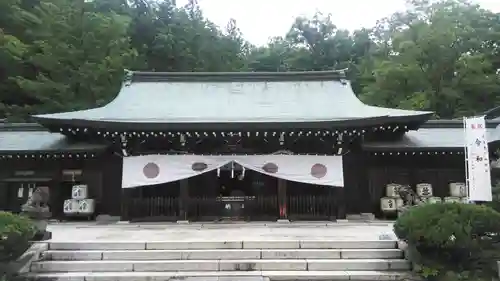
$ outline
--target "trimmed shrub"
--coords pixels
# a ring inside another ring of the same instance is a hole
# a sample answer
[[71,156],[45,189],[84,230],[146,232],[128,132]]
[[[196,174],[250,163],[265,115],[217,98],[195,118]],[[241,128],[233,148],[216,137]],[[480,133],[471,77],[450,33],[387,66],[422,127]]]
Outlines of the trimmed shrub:
[[415,264],[417,269],[425,278],[443,276],[453,272],[469,280],[473,278],[490,278],[496,274],[496,261],[500,259],[500,213],[487,206],[476,205],[472,204],[443,203],[441,204],[426,204],[412,208],[398,218],[394,226],[396,236],[407,243],[410,258]]
[[492,185],[492,190],[493,200],[492,202],[488,202],[487,205],[491,207],[497,211],[500,212],[500,181],[497,181],[493,187]]
[[28,218],[10,213],[0,211],[0,281],[3,275],[4,276],[11,274],[8,267],[9,263],[13,262],[23,254],[30,246],[30,241],[33,237],[36,231],[34,226]]

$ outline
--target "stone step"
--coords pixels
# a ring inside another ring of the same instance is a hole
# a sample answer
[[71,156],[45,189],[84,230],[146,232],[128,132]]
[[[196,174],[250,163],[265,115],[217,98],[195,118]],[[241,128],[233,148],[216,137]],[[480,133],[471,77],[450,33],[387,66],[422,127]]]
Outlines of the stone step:
[[120,250],[113,251],[91,250],[79,250],[75,251],[65,250],[50,250],[44,253],[44,260],[76,261],[103,260],[206,260],[229,259],[233,260],[244,259],[394,259],[403,258],[403,252],[398,249],[261,249],[209,249],[207,250]]
[[34,262],[31,266],[31,272],[79,272],[83,271],[88,272],[148,272],[152,271],[156,272],[171,271],[283,271],[328,271],[337,270],[341,271],[372,270],[378,270],[383,271],[392,270],[401,271],[410,269],[410,263],[402,259],[297,259],[293,260],[276,259],[274,260],[171,260],[151,261],[147,260],[117,261],[102,260],[96,261],[44,261]]
[[395,271],[391,272],[369,271],[253,271],[243,272],[238,272],[91,272],[47,273],[36,274],[31,273],[26,276],[29,280],[46,281],[150,281],[239,281],[288,281],[292,280],[299,281],[313,280],[324,281],[338,280],[342,281],[353,280],[365,280],[396,281],[410,280],[411,275],[407,272],[399,272]]
[[163,250],[206,249],[391,249],[397,248],[397,242],[393,240],[352,241],[342,240],[333,240],[329,241],[321,240],[304,241],[292,240],[288,241],[284,240],[278,240],[274,241],[168,241],[146,242],[127,242],[103,241],[99,242],[91,241],[65,242],[49,242],[49,250]]

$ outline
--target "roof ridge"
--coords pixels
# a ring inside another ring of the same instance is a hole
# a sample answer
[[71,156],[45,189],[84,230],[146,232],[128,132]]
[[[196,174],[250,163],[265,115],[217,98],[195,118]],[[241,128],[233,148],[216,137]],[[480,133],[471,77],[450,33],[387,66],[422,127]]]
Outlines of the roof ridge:
[[227,82],[277,82],[310,81],[321,81],[344,80],[346,79],[346,75],[345,70],[312,71],[290,72],[159,72],[137,71],[132,71],[126,70],[124,81],[129,83],[140,82]]
[[498,106],[493,108],[492,108],[488,110],[483,113],[484,114],[486,119],[491,120],[498,119],[496,118],[500,117],[500,106]]

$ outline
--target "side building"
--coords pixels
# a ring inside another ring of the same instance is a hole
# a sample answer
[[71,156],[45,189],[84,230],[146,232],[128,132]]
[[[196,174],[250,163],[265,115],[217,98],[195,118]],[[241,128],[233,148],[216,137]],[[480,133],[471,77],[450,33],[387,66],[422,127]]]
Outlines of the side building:
[[[420,183],[429,183],[436,197],[448,197],[450,183],[465,181],[464,139],[462,122],[454,120],[428,121],[433,113],[368,106],[359,101],[340,72],[238,73],[163,73],[129,72],[118,97],[102,108],[34,116],[38,124],[4,124],[0,126],[0,208],[16,212],[36,186],[50,186],[51,204],[55,219],[68,219],[63,209],[64,201],[70,198],[73,185],[88,185],[88,197],[95,201],[95,214],[118,215],[127,220],[183,220],[200,221],[225,219],[268,220],[284,219],[301,220],[334,220],[351,214],[372,213],[382,216],[380,199],[386,195],[386,184],[396,183],[414,187]],[[496,149],[500,137],[497,132],[498,121],[487,121],[491,152]]]
[[[63,210],[63,203],[65,199],[71,198],[72,186],[76,184],[84,183],[88,184],[90,191],[99,201],[99,206],[107,206],[104,210],[96,210],[99,212],[119,214],[121,206],[116,200],[120,193],[113,194],[107,193],[110,189],[103,188],[103,186],[113,186],[120,187],[121,179],[114,177],[105,177],[106,174],[120,175],[122,158],[109,152],[108,145],[96,142],[92,143],[75,140],[58,133],[52,133],[38,124],[18,124],[0,123],[0,209],[19,213],[21,205],[25,203],[36,187],[49,186],[51,193],[51,207],[54,218],[61,219],[65,217]],[[114,179],[114,183],[108,181]]]

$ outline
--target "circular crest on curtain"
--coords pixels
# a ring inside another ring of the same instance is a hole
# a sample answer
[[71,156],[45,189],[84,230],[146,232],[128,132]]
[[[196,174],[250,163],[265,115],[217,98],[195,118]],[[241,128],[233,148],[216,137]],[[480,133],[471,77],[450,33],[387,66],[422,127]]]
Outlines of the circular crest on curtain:
[[192,170],[198,172],[200,172],[208,168],[208,165],[206,163],[200,162],[196,162],[192,164]]
[[314,164],[311,168],[311,172],[310,172],[312,176],[319,179],[325,177],[327,173],[327,168],[325,165],[318,163],[316,164]]
[[275,163],[269,162],[270,163],[266,163],[262,168],[265,172],[269,173],[273,173],[273,174],[278,172],[278,167]]
[[150,162],[151,163],[147,163],[143,168],[143,173],[146,178],[152,179],[158,177],[160,173],[160,169],[158,165],[156,163]]

